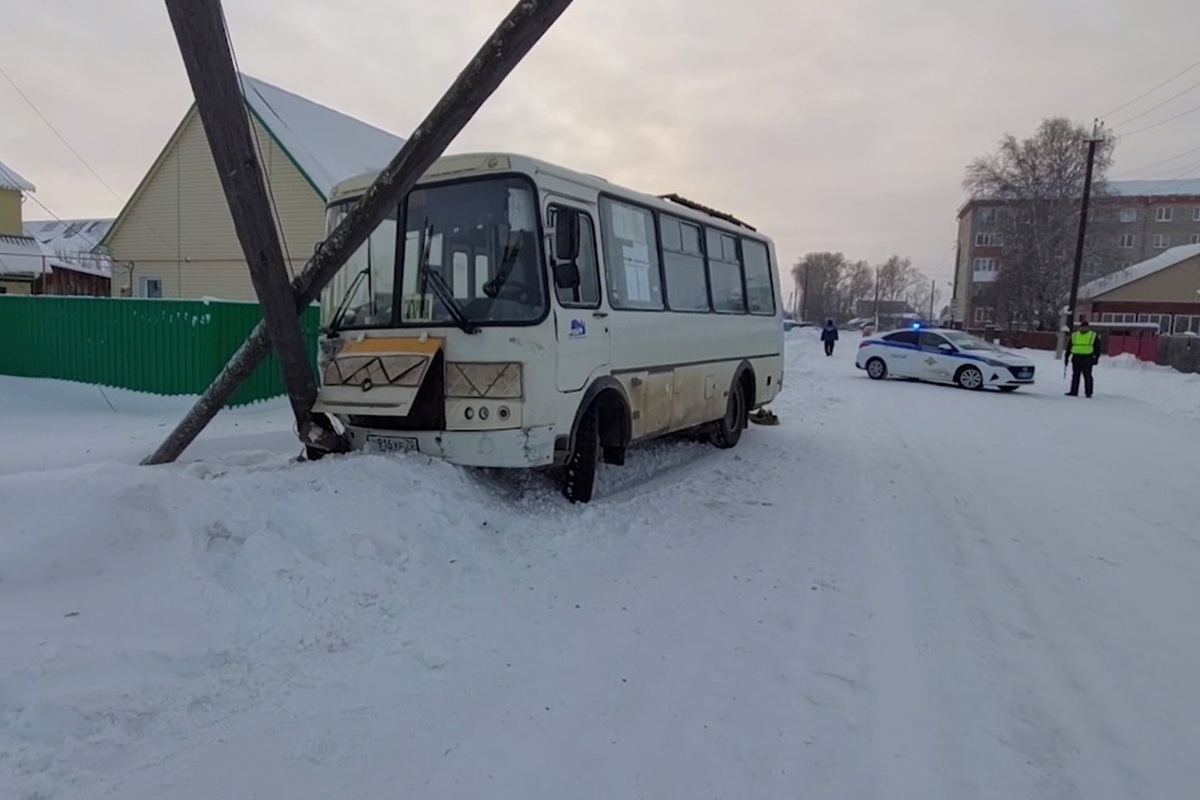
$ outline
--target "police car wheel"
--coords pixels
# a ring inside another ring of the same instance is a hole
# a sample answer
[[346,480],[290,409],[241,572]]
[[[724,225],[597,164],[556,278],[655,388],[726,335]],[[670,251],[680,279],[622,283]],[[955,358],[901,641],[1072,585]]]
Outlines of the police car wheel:
[[877,357],[873,357],[866,363],[866,371],[869,377],[876,380],[880,380],[886,377],[887,373],[887,368],[885,362],[881,359]]
[[977,390],[983,387],[984,379],[983,375],[978,368],[971,366],[961,368],[956,377],[956,382],[961,388],[969,390]]

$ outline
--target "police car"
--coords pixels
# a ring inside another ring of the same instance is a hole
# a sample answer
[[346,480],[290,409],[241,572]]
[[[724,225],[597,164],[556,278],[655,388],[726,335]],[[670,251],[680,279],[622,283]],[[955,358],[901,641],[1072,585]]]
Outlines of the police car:
[[1033,362],[1021,356],[1005,351],[986,341],[962,331],[914,327],[865,338],[861,341],[856,359],[856,367],[865,370],[869,377],[876,380],[894,377],[953,384],[972,390],[994,387],[1005,392],[1012,392],[1020,387],[1033,384],[1035,368]]

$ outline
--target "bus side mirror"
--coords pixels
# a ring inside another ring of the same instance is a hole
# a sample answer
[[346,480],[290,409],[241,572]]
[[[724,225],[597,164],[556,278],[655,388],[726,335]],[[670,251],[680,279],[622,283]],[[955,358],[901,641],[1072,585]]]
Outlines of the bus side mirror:
[[576,289],[580,284],[581,280],[580,271],[576,262],[572,261],[560,262],[555,264],[553,269],[555,285],[560,289]]
[[580,227],[581,223],[579,213],[571,209],[559,208],[556,213],[555,226],[555,261],[575,263],[580,254]]

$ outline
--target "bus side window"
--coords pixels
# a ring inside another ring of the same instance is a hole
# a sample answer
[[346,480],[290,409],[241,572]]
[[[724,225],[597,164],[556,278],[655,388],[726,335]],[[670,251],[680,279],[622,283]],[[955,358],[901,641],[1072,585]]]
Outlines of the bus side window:
[[[557,299],[563,307],[599,308],[600,303],[599,268],[594,223],[588,214],[580,213],[579,257],[577,263],[580,275],[579,287],[572,288],[555,288]],[[552,207],[553,215],[557,207]]]

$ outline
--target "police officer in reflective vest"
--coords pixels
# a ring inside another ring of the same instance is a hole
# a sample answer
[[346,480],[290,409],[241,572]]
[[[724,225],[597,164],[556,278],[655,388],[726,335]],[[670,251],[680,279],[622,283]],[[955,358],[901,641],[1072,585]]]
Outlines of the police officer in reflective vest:
[[1078,396],[1080,380],[1082,376],[1086,397],[1092,397],[1094,387],[1092,369],[1099,359],[1098,340],[1098,334],[1090,328],[1087,320],[1080,320],[1079,328],[1071,333],[1070,342],[1070,356],[1072,367],[1072,375],[1070,389],[1066,394],[1070,396]]

